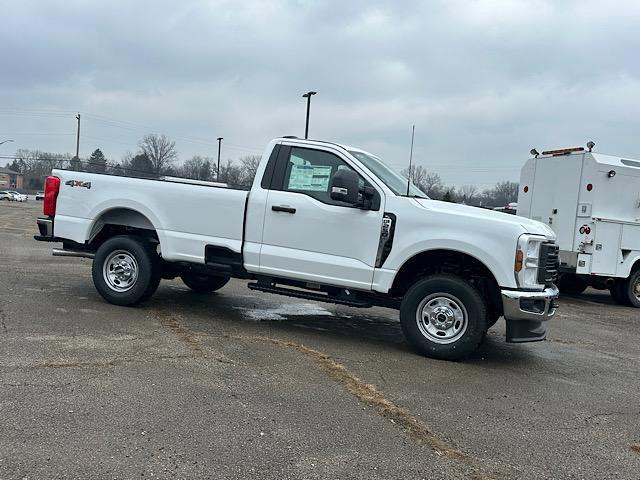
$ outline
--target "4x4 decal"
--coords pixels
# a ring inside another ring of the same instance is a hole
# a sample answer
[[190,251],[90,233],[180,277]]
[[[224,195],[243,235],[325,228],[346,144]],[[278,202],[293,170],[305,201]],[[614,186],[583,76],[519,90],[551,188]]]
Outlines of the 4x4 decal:
[[65,186],[66,185],[73,187],[83,187],[89,189],[91,188],[91,182],[85,182],[77,180],[69,180],[65,182]]

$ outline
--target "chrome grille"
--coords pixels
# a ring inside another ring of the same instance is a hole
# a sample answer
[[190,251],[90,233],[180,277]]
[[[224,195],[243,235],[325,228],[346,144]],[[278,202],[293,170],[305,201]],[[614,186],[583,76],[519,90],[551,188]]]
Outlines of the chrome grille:
[[540,284],[549,285],[555,283],[558,277],[559,261],[559,247],[553,243],[545,243],[541,245],[538,274],[538,283]]

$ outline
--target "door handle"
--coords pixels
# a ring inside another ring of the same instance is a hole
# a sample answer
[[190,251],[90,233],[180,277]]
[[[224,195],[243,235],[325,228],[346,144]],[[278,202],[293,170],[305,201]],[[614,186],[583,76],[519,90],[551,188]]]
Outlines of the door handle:
[[294,214],[296,213],[296,209],[291,207],[285,206],[279,206],[273,205],[271,210],[278,212],[283,212],[287,213]]

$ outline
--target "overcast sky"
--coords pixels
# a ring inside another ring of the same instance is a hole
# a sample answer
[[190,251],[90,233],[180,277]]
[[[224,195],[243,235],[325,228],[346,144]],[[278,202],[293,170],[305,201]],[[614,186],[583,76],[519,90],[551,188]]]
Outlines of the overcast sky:
[[100,147],[110,159],[119,160],[127,150],[134,151],[141,136],[149,132],[165,133],[175,140],[181,160],[196,155],[216,156],[216,137],[223,136],[223,159],[261,152],[268,140],[279,135],[304,133],[305,102],[300,95],[309,89],[320,92],[312,100],[310,137],[358,146],[378,154],[395,166],[404,167],[408,161],[411,125],[416,124],[415,162],[439,173],[447,184],[488,186],[503,179],[516,180],[529,150],[581,145],[593,139],[599,151],[640,158],[640,1],[476,1],[249,1],[19,1],[3,1],[0,45],[0,141],[10,138],[16,142],[0,145],[0,156],[24,148],[73,153],[75,149],[75,112],[82,113],[81,157]]

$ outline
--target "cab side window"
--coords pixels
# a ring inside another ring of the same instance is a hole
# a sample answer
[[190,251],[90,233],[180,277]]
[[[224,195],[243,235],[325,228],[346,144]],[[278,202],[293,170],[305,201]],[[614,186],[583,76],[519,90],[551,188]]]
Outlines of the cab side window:
[[[330,196],[330,184],[333,174],[340,169],[354,170],[336,155],[325,151],[302,148],[292,147],[287,160],[283,179],[282,190],[306,194],[324,203],[336,205],[346,205],[342,202],[332,200]],[[365,185],[364,179],[360,178],[361,188]]]

